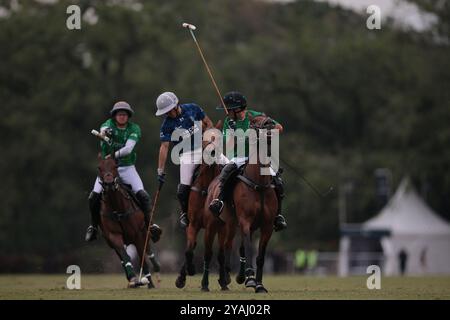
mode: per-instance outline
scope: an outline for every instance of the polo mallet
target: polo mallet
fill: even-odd
[[[324,198],[334,190],[334,188],[335,187],[331,186],[324,192],[320,192],[313,184],[308,181],[304,175],[299,172],[291,165],[285,161],[282,160],[283,163],[292,171],[296,174],[313,190],[315,194],[321,198]]]
[[[94,129],[90,132],[95,136],[96,136],[102,140],[108,143],[110,143],[111,139],[108,137],[103,135],[99,132],[96,130]]]
[[[151,233],[151,228],[150,228],[152,224],[154,212],[155,212],[157,201],[158,201],[160,192],[162,188],[162,183],[160,182],[156,193],[152,207],[151,212],[149,219],[149,224],[147,230],[146,238],[143,251],[141,258],[141,264],[139,276],[139,284],[142,285],[148,284],[149,282],[147,278],[142,278],[143,267],[147,250],[147,245],[149,240],[149,236]]]
[[[188,23],[183,23],[182,26],[183,27],[188,29],[197,47],[199,53],[208,73],[215,89],[219,97],[219,99],[225,111],[226,115],[229,113],[227,108],[222,98],[222,96],[215,81],[211,71],[207,63],[200,46],[195,36],[194,31],[195,29],[196,31],[196,26],[193,25]]]

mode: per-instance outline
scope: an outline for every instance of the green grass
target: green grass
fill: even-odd
[[[200,291],[200,276],[188,277],[185,289],[177,289],[174,284],[176,275],[162,275],[160,288],[149,290],[143,287],[136,289],[127,289],[125,277],[119,274],[107,275],[82,275],[81,282],[82,290],[67,290],[66,285],[67,275],[48,275],[35,274],[31,275],[0,275],[0,299],[174,299],[237,299],[294,299],[298,300],[325,299],[450,299],[450,277],[392,277],[382,278],[380,290],[367,290],[365,277],[351,277],[347,278],[329,277],[311,277],[288,275],[272,276],[268,275],[264,279],[264,283],[269,292],[268,294],[255,294],[253,289],[247,289],[233,282],[230,286],[231,291],[221,292],[217,282],[217,275],[210,275],[210,292],[205,293]]]

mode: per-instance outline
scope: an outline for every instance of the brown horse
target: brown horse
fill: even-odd
[[[103,236],[108,244],[116,253],[121,261],[123,267],[128,281],[129,281],[128,287],[133,288],[142,285],[144,281],[136,276],[130,257],[126,252],[125,245],[134,244],[139,255],[143,253],[146,236],[144,217],[143,213],[133,196],[120,181],[118,173],[116,161],[112,158],[102,159],[99,154],[99,177],[103,187],[100,216],[101,216],[101,221],[100,225]],[[144,276],[148,281],[148,288],[154,287],[148,267],[149,263],[147,255],[144,253],[144,264],[143,268]]]
[[[181,288],[185,287],[186,278],[186,274],[191,276],[195,274],[195,267],[193,263],[194,250],[197,243],[197,236],[200,230],[205,227],[204,210],[204,206],[210,182],[220,173],[220,167],[215,163],[210,165],[203,162],[199,165],[196,177],[191,187],[191,191],[189,196],[188,209],[188,214],[189,224],[186,231],[187,242],[185,252],[185,261],[176,280],[176,287]]]
[[[216,198],[219,191],[219,177],[216,177],[211,183],[208,189],[208,195],[205,204],[204,210],[205,214],[204,219],[205,223],[204,246],[205,246],[204,259],[204,267],[201,285],[202,285],[202,291],[209,291],[209,267],[213,253],[213,246],[216,234],[218,238],[219,249],[217,258],[219,263],[219,285],[223,291],[229,290],[228,286],[231,282],[230,274],[231,268],[230,264],[233,241],[236,232],[237,222],[235,215],[229,210],[224,209],[220,219],[213,215],[209,209],[209,205],[214,198]],[[228,208],[228,203],[224,206]]]
[[[186,230],[186,236],[187,240],[185,252],[185,261],[183,264],[175,283],[177,288],[184,288],[186,281],[186,275],[191,276],[195,274],[195,266],[193,262],[194,250],[197,243],[197,237],[200,230],[205,227],[206,223],[205,219],[204,210],[205,201],[208,193],[208,187],[211,182],[220,172],[220,166],[215,162],[209,165],[203,161],[201,162],[194,175],[194,181],[192,184],[188,202],[188,216],[189,224]],[[218,129],[222,126],[222,122],[218,121],[214,128]],[[208,143],[205,148],[210,144]]]
[[[273,232],[273,226],[278,207],[278,203],[271,175],[261,175],[261,169],[269,169],[270,164],[263,164],[256,153],[256,163],[247,163],[241,175],[237,176],[237,180],[229,202],[228,200],[220,217],[224,222],[224,226],[219,231],[219,253],[218,258],[220,266],[220,277],[225,284],[229,279],[229,267],[232,243],[237,222],[239,226],[241,235],[240,256],[240,269],[236,280],[240,285],[245,281],[246,287],[253,287],[256,293],[267,292],[262,283],[262,279],[266,248]],[[275,128],[275,123],[271,118],[264,116],[259,116],[251,119],[250,128],[255,129],[257,146],[260,147],[259,142],[263,134],[267,134],[267,143],[271,143],[270,129]],[[253,256],[252,243],[252,234],[260,228],[260,236],[258,254],[256,261],[257,266],[256,279],[252,263]],[[211,182],[210,201],[218,192],[218,180]],[[208,239],[209,243],[205,243],[205,247],[210,248],[214,240],[212,235],[212,240]],[[212,233],[216,232],[215,225],[211,224]],[[257,152],[257,148],[250,148],[250,152]],[[214,215],[209,211],[210,216]],[[207,227],[206,234],[209,231]]]

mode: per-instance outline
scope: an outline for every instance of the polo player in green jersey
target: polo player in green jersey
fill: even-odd
[[[223,131],[224,142],[228,145],[230,137],[227,136],[227,130],[231,129],[234,130],[241,129],[245,132],[249,129],[251,119],[265,114],[263,113],[247,109],[247,102],[245,97],[239,92],[233,91],[226,94],[223,99],[229,113],[224,122]],[[234,151],[233,157],[229,162],[222,170],[219,178],[220,182],[219,188],[220,192],[217,198],[211,201],[209,208],[217,217],[223,209],[226,190],[231,179],[242,165],[247,162],[249,155],[248,139],[245,142],[245,153],[244,157],[237,157],[237,150]],[[274,222],[274,231],[284,230],[287,226],[286,220],[281,213],[281,206],[284,195],[283,181],[280,176],[281,172],[275,173],[271,167],[270,170],[273,178],[278,201],[278,212]],[[282,125],[275,121],[276,125],[275,129],[279,129],[280,134],[283,130]],[[221,105],[218,109],[222,109]]]
[[[118,160],[118,172],[122,182],[131,186],[132,191],[135,195],[144,214],[146,228],[148,228],[150,207],[150,196],[144,188],[142,181],[136,170],[135,165],[137,155],[135,149],[137,143],[141,137],[141,130],[138,124],[130,121],[129,120],[135,112],[127,102],[121,101],[115,104],[110,112],[111,118],[106,121],[101,125],[100,132],[101,135],[110,137],[112,143],[108,143],[102,140],[100,144],[101,148],[101,154],[103,159],[109,158],[112,153],[114,153],[114,158]],[[92,191],[89,196],[89,205],[91,216],[91,225],[87,228],[86,241],[91,241],[97,239],[98,228],[100,221],[101,194],[103,190],[100,179],[97,177]],[[155,224],[150,227],[155,231],[151,233],[162,233],[158,226]]]

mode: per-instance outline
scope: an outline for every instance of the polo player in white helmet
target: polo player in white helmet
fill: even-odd
[[[157,109],[156,116],[164,116],[165,118],[160,129],[160,139],[161,143],[159,152],[158,169],[157,168],[158,180],[163,184],[165,180],[165,166],[171,140],[174,146],[181,141],[172,141],[172,134],[176,130],[182,130],[183,134],[183,138],[192,138],[190,146],[182,150],[180,157],[180,183],[177,189],[177,197],[180,203],[181,211],[179,220],[181,228],[186,228],[189,223],[187,216],[188,202],[194,170],[201,160],[202,154],[202,143],[198,144],[193,137],[194,134],[212,128],[212,123],[201,107],[194,103],[180,104],[176,95],[172,92],[165,92],[158,96],[156,103]],[[194,122],[201,122],[201,128]],[[193,162],[192,158],[196,159]]]

